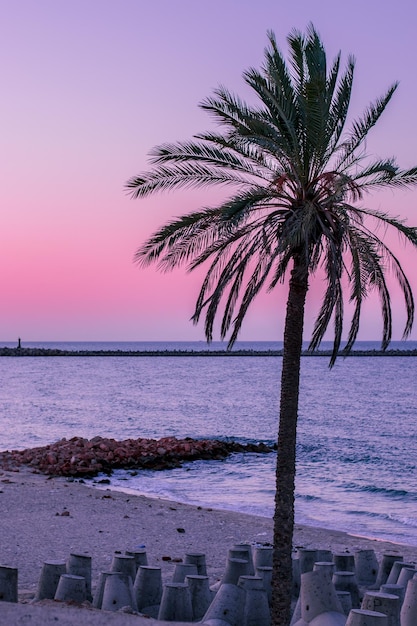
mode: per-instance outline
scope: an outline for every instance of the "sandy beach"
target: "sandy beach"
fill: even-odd
[[[48,601],[41,607],[30,604],[35,594],[42,564],[49,559],[66,560],[70,553],[87,554],[92,557],[92,584],[94,589],[100,572],[108,570],[114,553],[146,545],[149,565],[161,566],[164,581],[170,580],[177,559],[182,559],[187,552],[203,552],[206,556],[208,574],[212,584],[221,577],[229,548],[236,543],[264,543],[272,541],[272,519],[188,505],[110,490],[105,486],[94,488],[78,482],[69,482],[63,478],[49,478],[24,468],[16,472],[0,471],[0,498],[2,514],[0,519],[1,565],[18,568],[19,605],[6,605],[15,617],[15,621],[5,620],[5,603],[0,603],[0,623],[19,624],[22,612],[33,615],[30,624],[46,624],[46,613],[51,615],[58,610],[61,617],[58,623],[71,623],[73,611],[79,616],[80,609],[68,609],[68,622],[62,622],[64,614],[62,607],[53,609]],[[310,548],[330,549],[334,552],[353,551],[360,548],[374,548],[379,559],[384,552],[394,552],[412,562],[417,562],[417,546],[400,545],[360,538],[336,531],[297,525],[295,530],[294,545]],[[107,615],[109,625],[114,618],[127,620],[138,620],[135,616]],[[90,610],[88,620],[80,623],[93,624],[96,612]],[[37,622],[34,617],[42,612],[42,621]]]

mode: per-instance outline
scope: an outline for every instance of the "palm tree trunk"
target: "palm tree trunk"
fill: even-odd
[[[298,409],[300,374],[305,301],[308,288],[308,271],[299,256],[295,257],[289,285],[284,335],[284,345],[281,384],[280,415],[277,453],[274,528],[273,575],[272,626],[289,626],[290,622],[292,579],[292,544],[294,525],[294,502],[296,459],[296,436]]]

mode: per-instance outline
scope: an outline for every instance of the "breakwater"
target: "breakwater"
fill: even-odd
[[[5,346],[0,349],[0,357],[164,357],[188,357],[192,356],[201,357],[248,357],[252,356],[273,357],[283,356],[283,350],[275,350],[271,349],[265,350],[246,349],[230,350],[182,350],[178,349],[152,350],[68,350],[54,348],[10,347]],[[343,350],[339,352],[339,357],[361,356],[398,357],[409,356],[417,356],[417,349],[405,350],[392,349],[382,350],[371,349],[373,350],[353,350],[347,354]],[[313,351],[303,350],[302,357],[331,357],[332,350],[319,350]]]
[[[122,469],[137,470],[142,469],[163,470],[181,467],[186,462],[198,460],[222,460],[237,452],[270,453],[275,448],[262,443],[256,444],[252,443],[244,444],[237,442],[213,440],[195,440],[191,438],[179,439],[175,437],[165,437],[159,440],[142,438],[118,441],[114,439],[97,436],[89,440],[81,437],[74,437],[69,440],[65,438],[46,446],[27,449],[0,452],[0,467],[7,470],[16,470],[23,465],[31,467],[34,472],[55,476],[80,477],[93,477],[103,472],[110,475],[114,469]]]

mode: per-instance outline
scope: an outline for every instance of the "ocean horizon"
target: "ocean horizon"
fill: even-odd
[[[97,351],[144,352],[188,351],[193,352],[198,351],[228,351],[228,341],[213,341],[209,343],[203,340],[195,341],[70,341],[38,341],[22,340],[18,338],[16,341],[0,341],[0,348],[20,348],[71,351]],[[283,341],[249,341],[236,341],[230,352],[247,351],[272,351],[281,351],[283,347]],[[417,350],[417,340],[392,340],[387,349],[388,353],[400,351],[408,352]],[[351,351],[381,352],[381,340],[367,340],[365,341],[357,341]],[[333,341],[322,341],[317,351],[326,352],[333,349]],[[303,351],[308,350],[309,341],[303,341]],[[340,350],[344,348],[346,342],[342,340]]]

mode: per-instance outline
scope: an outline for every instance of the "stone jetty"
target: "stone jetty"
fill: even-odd
[[[263,350],[245,349],[235,349],[231,350],[223,349],[218,350],[212,349],[190,350],[173,349],[157,350],[68,350],[53,348],[31,347],[14,347],[2,346],[0,350],[0,357],[164,357],[220,357],[248,357],[252,356],[273,357],[283,356],[283,350],[267,349]],[[363,356],[382,356],[387,357],[406,356],[413,357],[417,356],[417,349],[354,350],[346,354],[342,348],[338,353],[340,357]],[[333,354],[331,350],[317,350],[313,351],[305,350],[301,353],[303,357],[329,357]]]
[[[237,442],[206,439],[196,440],[191,438],[179,439],[172,437],[166,437],[158,440],[142,438],[119,441],[114,439],[97,436],[91,439],[76,437],[69,439],[64,438],[54,443],[41,447],[0,452],[0,467],[5,470],[15,470],[22,466],[28,466],[35,472],[55,476],[78,477],[94,477],[101,473],[111,474],[114,469],[138,470],[143,469],[162,470],[180,467],[186,462],[198,460],[221,460],[236,452],[269,453],[274,449],[262,443],[256,444],[242,444]]]

